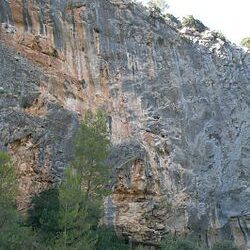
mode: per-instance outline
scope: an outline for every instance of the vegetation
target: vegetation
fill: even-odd
[[[176,23],[180,23],[178,19],[172,14],[170,13],[166,13],[165,16],[167,18],[173,22]]]
[[[196,19],[191,15],[188,16],[183,18],[182,22],[182,26],[184,27],[193,28],[199,32],[202,32],[208,29],[202,22],[197,19]]]
[[[109,152],[110,144],[105,113],[100,112],[94,113],[87,112],[83,121],[75,138],[74,156],[72,161],[65,171],[64,177],[59,186],[45,191],[33,198],[31,208],[28,212],[28,219],[23,218],[17,211],[16,202],[17,185],[15,169],[8,155],[4,153],[0,153],[0,249],[3,250],[62,250],[125,250],[132,249],[122,240],[118,239],[115,232],[98,224],[102,215],[102,206],[104,197],[110,192],[110,169],[105,163]],[[180,237],[168,237],[162,241],[161,250],[204,250],[200,242]],[[213,248],[213,250],[238,250],[230,243],[226,242],[217,244]],[[145,249],[141,246],[133,247],[136,249]]]
[[[58,58],[59,57],[58,52],[55,48],[52,48],[51,56],[56,57],[54,58]]]
[[[16,172],[14,166],[9,157],[6,153],[0,152],[0,245],[1,249],[18,249],[25,248],[32,245],[32,235],[31,228],[24,225],[20,215],[18,214],[16,206],[16,195],[17,191]]]
[[[166,1],[167,0],[150,0],[148,3],[149,11],[150,9],[151,16],[155,17],[159,17],[163,16],[166,12],[166,11],[168,8],[169,7]]]
[[[215,37],[221,39],[222,41],[226,41],[226,38],[224,34],[220,31],[214,31],[213,34]]]
[[[162,241],[161,245],[161,249],[164,250],[205,250],[202,246],[200,242],[196,240],[191,240],[181,237],[176,237],[170,236],[168,237]]]
[[[127,244],[122,240],[119,240],[116,235],[116,233],[112,230],[108,230],[104,227],[99,227],[97,230],[97,236],[98,234],[96,245],[96,249],[99,250],[128,250],[129,248]]]
[[[214,245],[212,249],[213,250],[238,250],[238,248],[231,243],[233,242],[226,241],[224,242],[219,242]]]
[[[14,207],[15,205],[15,201],[17,188],[16,179],[16,174],[15,169],[9,157],[6,153],[0,152],[0,197],[1,197],[0,201],[0,205],[3,209],[7,204],[9,208],[10,207]],[[2,219],[6,216],[1,216]],[[3,225],[3,223],[0,224],[1,225]]]
[[[159,9],[160,12],[164,13],[169,6],[168,5],[166,0],[151,0],[148,2],[148,6],[151,8],[155,8]]]
[[[247,37],[243,39],[242,38],[241,45],[246,47],[249,49],[250,49],[250,37]]]
[[[52,188],[45,191],[36,196],[32,200],[32,206],[28,213],[29,214],[28,219],[28,223],[32,228],[34,232],[36,232],[39,237],[39,241],[42,241],[44,245],[50,245],[53,240],[54,236],[58,234],[60,230],[58,221],[59,217],[59,209],[58,188]]]
[[[59,226],[62,233],[60,235],[60,240],[65,248],[72,247],[75,249],[79,248],[83,245],[91,249],[96,244],[97,238],[90,232],[96,228],[101,215],[103,199],[108,193],[108,185],[110,178],[110,168],[104,163],[109,153],[109,136],[104,113],[98,111],[96,115],[90,112],[87,112],[84,120],[81,124],[79,131],[75,139],[75,147],[74,158],[70,166],[66,170],[64,179],[59,187]]]
[[[104,113],[99,111],[96,115],[91,112],[87,112],[83,121],[75,138],[74,156],[70,165],[65,171],[64,178],[57,190],[51,190],[45,192],[36,199],[34,201],[32,220],[34,225],[41,231],[47,231],[47,235],[52,232],[53,237],[48,237],[50,246],[53,245],[53,249],[104,249],[101,242],[106,242],[107,246],[120,246],[124,243],[118,240],[114,233],[106,229],[104,230],[98,227],[99,220],[102,214],[102,209],[103,199],[109,192],[110,170],[105,161],[109,153],[110,143],[106,117]],[[55,200],[55,204],[51,206],[49,200]]]
[[[105,161],[109,153],[110,143],[106,117],[104,113],[99,111],[95,115],[91,112],[87,112],[83,121],[75,138],[74,156],[72,161],[69,166],[65,171],[64,178],[59,186],[43,192],[33,198],[31,208],[28,212],[28,218],[26,221],[18,212],[16,206],[16,196],[17,190],[15,169],[7,154],[0,152],[0,249],[40,249],[79,249],[84,250],[91,249],[127,249],[127,245],[122,241],[118,240],[114,232],[102,227],[98,226],[102,213],[102,206],[104,197],[110,192],[110,170]]]
[[[207,250],[208,248],[203,245],[199,240],[193,239],[189,239],[181,237],[177,237],[169,236],[163,240],[161,244],[161,249],[164,250]],[[215,244],[212,248],[212,250],[238,250],[238,248],[231,243],[233,242],[226,241],[224,242],[220,242]]]

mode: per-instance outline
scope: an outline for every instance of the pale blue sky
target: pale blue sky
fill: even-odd
[[[196,18],[200,20],[207,26],[211,29],[215,29],[220,31],[230,40],[238,44],[244,37],[250,37],[250,0],[190,0],[167,0],[167,2],[170,7],[167,11],[173,14],[177,17],[180,17],[188,15],[192,15]],[[145,3],[149,0],[141,0]]]

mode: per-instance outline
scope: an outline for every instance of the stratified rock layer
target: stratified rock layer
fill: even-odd
[[[194,233],[210,245],[221,239],[229,239],[246,248],[249,244],[249,216],[250,212],[249,181],[249,104],[250,56],[212,32],[199,33],[187,29],[179,31],[160,18],[152,17],[142,8],[121,0],[102,0],[56,1],[0,0],[0,65],[0,150],[7,150],[12,154],[18,169],[20,185],[19,208],[26,209],[31,197],[59,180],[71,156],[72,138],[78,127],[78,119],[88,109],[104,108],[109,114],[109,123],[114,149],[110,159],[116,173],[116,180],[113,195],[105,201],[106,210],[104,222],[115,227],[117,231],[126,237],[132,236],[133,241],[156,244],[167,233]]]

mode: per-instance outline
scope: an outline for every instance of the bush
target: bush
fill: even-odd
[[[205,249],[200,246],[200,242],[199,242],[195,240],[191,240],[181,237],[173,237],[169,236],[161,242],[161,250],[203,250]]]
[[[202,22],[197,19],[196,19],[191,15],[188,16],[183,18],[182,22],[182,26],[184,27],[193,28],[199,32],[202,32],[208,29]]]
[[[250,48],[250,37],[247,37],[243,39],[242,38],[241,45],[246,47],[249,48]]]
[[[165,16],[165,18],[167,18],[173,22],[177,24],[181,23],[180,22],[175,16],[170,13],[166,13]]]
[[[220,242],[215,244],[212,248],[212,250],[237,250],[239,249],[235,246],[234,246],[232,242],[226,241],[224,242]]]
[[[31,228],[25,225],[20,214],[18,213],[16,205],[17,184],[17,180],[15,167],[7,154],[3,152],[0,152],[0,249],[3,250],[26,249],[36,249],[30,247],[35,241]]]
[[[140,245],[136,247],[135,250],[145,250],[145,248],[141,245]]]
[[[108,229],[104,227],[102,227],[97,230],[98,240],[96,244],[96,249],[99,250],[126,250],[128,249],[128,245],[123,241],[118,238],[113,230]]]
[[[58,58],[59,56],[58,51],[54,48],[53,47],[51,54],[52,57]]]
[[[165,0],[150,0],[148,3],[149,10],[150,12],[150,16],[156,18],[163,17],[163,16],[165,12],[168,7],[168,6]]]
[[[221,39],[222,41],[226,41],[226,38],[224,34],[220,31],[214,31],[213,34],[215,37]]]
[[[31,225],[33,229],[40,229],[42,233],[49,234],[53,234],[57,233],[59,229],[58,222],[59,203],[58,194],[58,190],[58,188],[51,189],[44,191],[36,196],[32,199],[32,208],[28,211],[29,215],[28,223]]]

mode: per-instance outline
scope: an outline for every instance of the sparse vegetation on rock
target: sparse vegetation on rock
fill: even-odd
[[[185,27],[192,28],[199,32],[202,32],[208,29],[200,20],[196,19],[191,15],[188,16],[183,18],[182,22],[182,26]]]
[[[168,9],[168,5],[166,1],[164,0],[150,0],[148,3],[148,7],[150,12],[150,16],[153,17],[157,18],[158,17],[164,17],[164,15],[167,9]]]
[[[249,50],[250,48],[250,37],[247,37],[243,39],[242,38],[241,45],[248,48]]]
[[[188,239],[181,237],[167,236],[161,243],[161,250],[205,250],[205,247],[202,246],[201,242],[198,241],[194,239]]]

